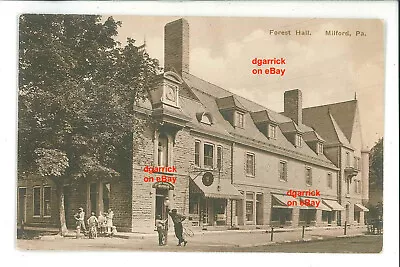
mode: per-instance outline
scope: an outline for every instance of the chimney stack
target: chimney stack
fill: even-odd
[[[297,89],[286,91],[285,90],[284,97],[284,115],[292,119],[298,125],[302,124],[302,95],[301,90]]]
[[[178,74],[182,76],[182,71],[189,72],[189,24],[185,19],[181,18],[181,19],[171,22],[165,25],[164,30],[164,68],[166,71],[174,69]]]

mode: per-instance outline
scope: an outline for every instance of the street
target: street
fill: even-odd
[[[345,237],[338,238],[334,237],[328,237],[324,240],[320,240],[313,238],[309,238],[310,242],[296,241],[289,243],[282,243],[268,242],[267,238],[269,234],[261,233],[233,233],[235,234],[225,235],[221,240],[212,235],[199,236],[196,238],[188,239],[188,245],[185,247],[177,247],[175,238],[169,236],[169,244],[161,247],[157,245],[156,237],[152,238],[136,239],[108,238],[103,237],[95,239],[53,238],[38,239],[30,240],[17,240],[17,248],[23,250],[45,250],[94,251],[92,250],[113,251],[121,250],[142,251],[207,252],[273,252],[306,253],[310,252],[333,253],[379,253],[382,248],[382,236],[367,236]],[[258,242],[263,237],[264,242]],[[250,242],[240,242],[244,240],[252,241]],[[209,241],[213,238],[214,242]]]

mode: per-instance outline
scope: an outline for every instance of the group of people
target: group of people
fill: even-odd
[[[113,224],[113,220],[114,214],[110,207],[107,213],[100,212],[97,218],[95,212],[91,212],[91,216],[87,220],[89,231],[86,230],[85,219],[85,213],[82,207],[80,207],[78,213],[74,217],[76,221],[77,229],[82,230],[89,235],[89,238],[96,238],[98,233],[107,235],[111,236],[116,234],[116,228]],[[178,239],[178,246],[184,245],[185,246],[187,245],[187,241],[183,238],[183,227],[182,222],[186,220],[186,216],[178,213],[176,209],[171,210],[167,209],[167,211],[173,222],[174,226],[175,235]],[[156,222],[156,229],[157,227],[159,245],[162,246],[166,245],[166,238],[168,229],[166,227],[168,219],[162,220],[160,215],[157,215]]]
[[[103,234],[110,236],[116,234],[116,228],[113,224],[113,220],[114,214],[111,208],[105,213],[100,212],[99,216],[97,218],[95,212],[91,212],[91,216],[87,220],[89,231],[86,230],[85,221],[85,213],[82,207],[80,207],[78,213],[74,217],[76,221],[77,229],[82,230],[89,235],[89,238],[96,238],[98,233]]]
[[[170,216],[174,224],[174,226],[175,235],[178,239],[178,245],[176,246],[181,246],[182,242],[185,247],[187,243],[187,242],[183,237],[183,227],[182,223],[186,218],[186,216],[179,214],[176,209],[172,209],[171,212],[168,208],[167,211]],[[157,215],[156,220],[156,226],[158,234],[158,236],[159,246],[163,246],[167,244],[165,242],[168,229],[166,229],[166,226],[168,219],[162,220],[160,215]]]

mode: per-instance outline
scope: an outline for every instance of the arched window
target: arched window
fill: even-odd
[[[168,166],[168,140],[167,136],[163,133],[162,132],[159,136],[158,141],[158,158],[157,156],[158,162],[158,166]]]
[[[201,122],[206,124],[211,125],[212,123],[212,121],[210,115],[206,114],[204,114],[201,119]]]

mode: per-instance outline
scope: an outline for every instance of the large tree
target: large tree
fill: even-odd
[[[371,150],[369,159],[370,165],[370,172],[369,174],[371,186],[378,189],[383,189],[383,138],[380,138]]]
[[[67,231],[65,220],[64,199],[63,188],[66,181],[73,179],[84,179],[97,176],[112,177],[120,175],[124,170],[124,164],[129,163],[132,135],[139,136],[147,121],[136,115],[133,108],[136,102],[145,99],[152,80],[160,71],[157,60],[150,58],[143,48],[136,46],[134,39],[128,39],[126,45],[122,46],[116,39],[121,22],[116,21],[111,17],[105,20],[101,16],[83,15],[22,15],[20,19],[19,74],[18,153],[18,176],[50,177],[54,182],[57,190],[60,219],[60,232],[63,236]]]

